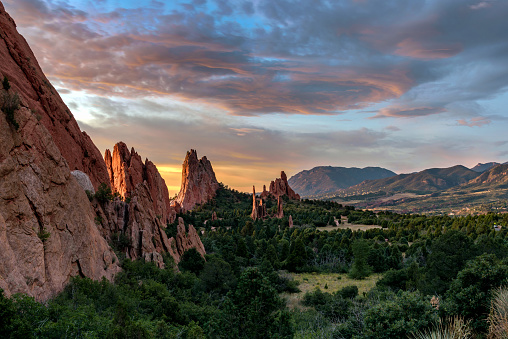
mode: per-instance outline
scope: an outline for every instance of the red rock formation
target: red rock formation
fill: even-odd
[[[260,198],[265,199],[269,198],[270,193],[266,190],[266,185],[263,185],[263,190],[261,194],[260,193]]]
[[[273,195],[276,199],[280,196],[287,195],[290,199],[295,200],[300,200],[300,196],[293,191],[289,185],[287,179],[287,177],[284,171],[281,171],[281,178],[278,178],[270,183],[269,192],[269,194]]]
[[[81,132],[75,119],[54,88],[46,78],[25,39],[17,32],[15,22],[6,12],[0,1],[0,78],[8,77],[11,87],[11,91],[18,93],[22,101],[22,105],[28,108],[31,114],[47,128],[60,152],[67,162],[70,170],[79,170],[86,173],[90,178],[96,190],[101,182],[109,183],[107,170],[99,151],[85,132]]]
[[[194,228],[189,228],[189,233],[168,239],[163,229],[166,219],[171,220],[167,187],[152,163],[146,160],[144,166],[136,152],[119,147],[117,158],[108,151],[106,158],[112,169],[115,164],[119,178],[117,187],[125,189],[124,194],[132,198],[129,204],[118,199],[93,209],[84,190],[70,172],[77,169],[87,175],[96,190],[102,181],[108,185],[116,181],[115,171],[111,170],[111,176],[98,150],[86,134],[81,132],[74,118],[43,74],[26,42],[16,31],[14,22],[0,4],[0,79],[7,75],[11,85],[10,94],[18,93],[21,99],[21,108],[14,111],[14,118],[19,128],[11,121],[7,122],[5,114],[0,114],[0,287],[8,294],[22,292],[33,296],[38,300],[44,300],[61,291],[72,276],[77,275],[94,279],[106,278],[111,280],[119,269],[116,256],[107,243],[115,233],[127,235],[132,243],[125,248],[128,257],[149,259],[162,266],[162,252],[168,251],[178,263],[180,256],[178,248],[196,247],[204,255],[204,248]],[[0,88],[0,94],[4,95],[6,91]]]
[[[178,221],[176,240],[176,247],[179,257],[177,262],[179,262],[181,257],[185,251],[191,248],[195,248],[204,258],[205,253],[206,254],[204,246],[201,241],[198,234],[193,225],[188,225],[188,232],[186,232],[186,227],[182,218],[180,217]]]
[[[211,220],[213,221],[217,220],[217,215],[215,211],[212,213]]]
[[[264,219],[267,215],[266,205],[263,204],[263,199],[261,198],[257,199],[256,197],[255,190],[255,186],[253,186],[253,205],[251,214],[251,218],[254,220],[260,219]]]
[[[100,233],[94,221],[95,215],[85,192],[72,175],[68,165],[47,129],[33,114],[28,108],[24,107],[15,111],[14,117],[19,125],[17,131],[11,123],[7,122],[5,113],[0,114],[0,288],[4,289],[8,295],[19,292],[29,294],[39,300],[44,300],[63,290],[71,277],[77,275],[94,279],[106,278],[110,280],[119,269],[116,256]],[[5,21],[5,13],[0,17]]]
[[[295,225],[293,225],[293,220],[291,214],[289,217],[289,228],[291,228]]]
[[[281,217],[282,219],[284,215],[283,210],[283,200],[280,195],[277,199],[277,212],[276,217],[280,219]]]
[[[130,240],[130,244],[121,250],[125,252],[127,258],[133,259],[142,258],[146,260],[155,262],[160,268],[164,268],[163,258],[161,254],[166,252],[170,254],[177,264],[180,260],[182,254],[190,248],[196,248],[201,255],[205,256],[205,250],[197,232],[191,224],[187,233],[181,217],[177,228],[177,234],[175,238],[168,238],[164,230],[165,225],[155,213],[153,208],[150,191],[146,181],[136,186],[132,194],[131,202],[127,203],[117,198],[113,201],[100,204],[94,200],[94,207],[101,221],[100,230],[106,239],[111,240],[120,234],[126,235]]]
[[[202,204],[215,197],[216,192],[219,187],[219,183],[217,181],[210,161],[205,157],[198,161],[197,153],[195,150],[191,149],[187,154],[183,164],[182,173],[182,180],[181,189],[174,203],[179,205],[182,211],[189,211],[197,204]]]
[[[117,192],[124,198],[132,198],[136,187],[146,181],[151,201],[153,206],[152,208],[156,215],[160,217],[161,222],[164,226],[168,222],[172,222],[176,215],[175,209],[170,206],[169,193],[165,182],[154,164],[146,158],[144,165],[136,151],[132,148],[130,152],[125,143],[119,142],[114,147],[112,155],[109,149],[105,153],[105,161],[109,175],[111,185],[113,192]]]

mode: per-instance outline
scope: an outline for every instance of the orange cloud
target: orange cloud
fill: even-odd
[[[490,124],[491,122],[490,118],[479,116],[478,117],[474,117],[470,119],[470,121],[465,120],[463,119],[457,120],[458,125],[472,127],[479,127]]]
[[[393,106],[381,109],[376,115],[369,119],[392,117],[399,118],[408,118],[421,117],[446,112],[446,109],[439,107],[427,107],[423,106],[417,107]]]
[[[407,38],[397,44],[397,48],[393,53],[397,55],[410,57],[415,58],[428,60],[433,59],[438,59],[451,57],[461,52],[462,48],[460,44],[430,43],[426,43],[419,41],[417,41],[411,38]]]

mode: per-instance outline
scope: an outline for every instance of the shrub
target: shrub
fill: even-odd
[[[101,183],[96,193],[95,192],[95,197],[99,203],[104,203],[107,201],[112,201],[114,197],[112,193],[111,188],[106,185],[105,183]]]
[[[11,87],[8,79],[5,75],[4,77],[2,83],[4,90],[8,91],[10,88]]]
[[[4,92],[0,98],[0,107],[2,111],[6,114],[7,121],[11,124],[17,129],[19,128],[19,124],[16,121],[14,117],[14,113],[20,106],[20,99],[18,94],[14,93]]]
[[[337,292],[342,298],[349,299],[355,298],[358,294],[358,287],[354,285],[350,286],[347,286],[343,288],[339,291]]]
[[[37,234],[40,240],[44,243],[45,243],[45,242],[50,236],[51,235],[50,232],[49,232],[44,229],[43,229]]]
[[[439,324],[435,329],[415,333],[413,336],[414,339],[437,339],[441,338],[466,339],[471,338],[472,331],[469,327],[469,322],[465,322],[462,318],[456,316],[456,317],[448,319],[444,324],[441,320]]]
[[[391,338],[402,338],[406,337],[411,333],[423,330],[435,323],[438,319],[437,312],[426,298],[418,292],[410,292],[401,291],[389,299],[381,302],[368,309],[365,314],[365,319],[366,338],[373,338],[387,339]]]
[[[492,304],[488,320],[489,324],[489,338],[504,338],[508,337],[508,289],[500,288],[493,293]]]
[[[183,271],[189,271],[197,275],[204,267],[205,261],[203,258],[195,248],[191,248],[184,252],[178,266]]]

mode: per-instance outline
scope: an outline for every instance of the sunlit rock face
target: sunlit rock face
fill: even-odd
[[[187,154],[182,167],[182,182],[180,191],[175,201],[175,205],[179,206],[182,211],[190,211],[195,205],[204,203],[215,197],[217,189],[219,188],[219,183],[218,183],[210,161],[205,156],[198,160],[197,152],[192,149],[186,153]]]
[[[167,185],[154,164],[146,158],[144,164],[139,154],[132,147],[130,151],[125,143],[119,142],[113,147],[113,152],[106,150],[104,158],[108,172],[112,191],[119,194],[123,199],[131,199],[134,195],[135,190],[137,186],[145,182],[148,190],[147,198],[151,200],[153,211],[159,218],[163,225],[174,220],[176,216],[175,209],[170,206],[169,194]]]
[[[18,93],[24,105],[39,122],[46,127],[52,137],[53,141],[66,161],[70,170],[80,170],[88,175],[95,189],[103,182],[109,185],[108,173],[100,152],[86,133],[81,131],[75,119],[54,88],[46,78],[29,46],[23,37],[17,32],[14,20],[6,12],[1,2],[0,5],[0,81],[7,76],[11,87],[10,91]]]

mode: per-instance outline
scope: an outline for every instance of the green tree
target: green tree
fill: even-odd
[[[10,338],[15,329],[15,324],[17,315],[16,310],[11,299],[5,297],[3,293],[3,289],[0,289],[0,333],[7,338]]]
[[[353,279],[363,279],[368,276],[369,276],[372,271],[371,267],[369,266],[367,261],[369,256],[370,249],[368,243],[364,240],[356,240],[352,245],[354,259],[349,275]]]
[[[249,255],[246,243],[244,239],[245,238],[240,238],[238,241],[236,252],[236,256],[238,256],[244,258],[248,258],[249,256]]]
[[[204,265],[204,267],[199,276],[200,279],[204,282],[206,291],[217,291],[221,292],[229,290],[236,283],[236,279],[232,272],[230,264],[225,261],[219,257],[214,256],[210,256]]]
[[[474,248],[472,240],[463,233],[459,231],[455,231],[451,230],[433,241],[427,261],[427,269],[425,273],[426,277],[421,290],[426,294],[442,294],[448,289],[451,282],[457,275],[457,274],[464,266],[467,261],[475,256],[476,252]]]
[[[458,273],[457,278],[453,281],[447,294],[450,305],[449,312],[452,314],[457,314],[462,316],[466,319],[470,319],[472,328],[484,332],[487,330],[488,325],[486,321],[489,312],[493,290],[496,288],[506,284],[508,277],[508,265],[504,262],[498,260],[496,256],[492,254],[483,254],[467,263],[465,268]]]
[[[204,268],[205,260],[198,251],[194,248],[190,248],[190,249],[184,252],[178,266],[182,271],[189,271],[197,275]]]
[[[104,202],[109,201],[113,200],[113,195],[110,187],[105,183],[101,183],[97,191],[94,196],[100,203],[106,203]]]
[[[4,76],[2,83],[2,85],[4,89],[4,90],[8,91],[11,87],[8,79],[7,76]]]
[[[301,268],[306,264],[307,260],[307,255],[306,251],[305,246],[301,238],[299,236],[296,240],[287,260],[287,266],[288,270],[292,271],[296,271]]]
[[[428,300],[418,292],[399,291],[397,294],[382,301],[367,309],[364,316],[365,328],[364,338],[375,339],[407,338],[410,334],[428,327],[435,323],[439,318],[437,314],[437,310],[433,308]]]
[[[276,290],[270,283],[268,279],[256,268],[247,268],[240,277],[236,288],[228,293],[225,303],[224,317],[220,324],[223,335],[228,338],[291,338],[293,335],[293,331],[290,314],[285,307],[285,302],[279,296]]]

